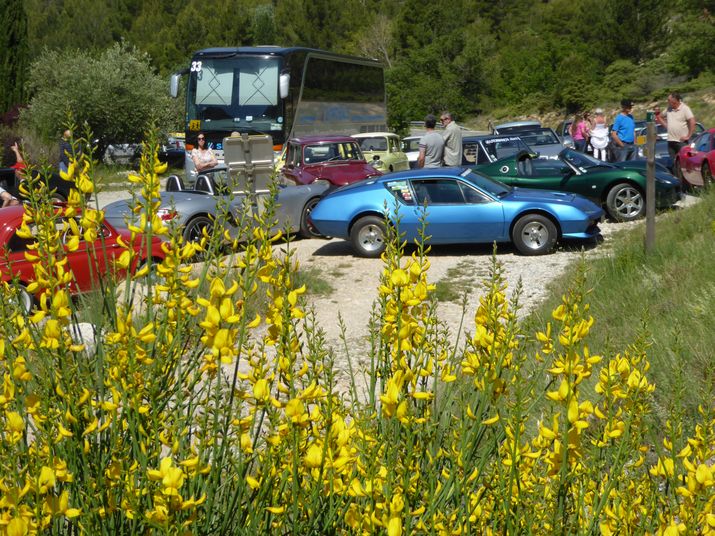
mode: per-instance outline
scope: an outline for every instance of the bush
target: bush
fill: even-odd
[[[372,342],[366,370],[352,370],[355,380],[347,393],[336,390],[333,355],[302,299],[304,287],[297,287],[290,240],[279,252],[266,232],[271,216],[246,231],[247,239],[238,254],[223,258],[208,254],[199,269],[184,264],[197,248],[210,250],[207,236],[199,247],[182,243],[178,230],[166,228],[153,203],[140,204],[159,193],[154,163],[143,157],[142,172],[130,179],[143,189],[137,210],[147,214],[136,236],[157,234],[167,239],[167,258],[153,270],[142,270],[122,284],[124,298],[116,298],[115,283],[109,280],[92,315],[96,336],[77,341],[75,306],[67,294],[60,234],[42,199],[34,199],[27,212],[41,232],[36,259],[37,289],[44,297],[28,316],[0,301],[2,395],[0,474],[3,522],[8,534],[37,533],[139,534],[157,530],[167,534],[369,533],[558,534],[704,533],[711,529],[715,482],[711,465],[715,450],[715,412],[707,399],[695,429],[672,419],[665,430],[648,430],[652,393],[647,348],[640,338],[617,354],[599,356],[587,343],[593,323],[581,273],[536,337],[541,347],[535,355],[527,352],[517,319],[518,295],[509,302],[500,266],[495,259],[468,338],[455,346],[437,317],[425,247],[406,259],[395,235],[386,250],[379,298],[371,326]],[[246,304],[260,291],[268,300],[258,314],[248,314]],[[77,183],[87,185],[87,167],[79,165]],[[73,213],[84,203],[79,195],[64,210]],[[92,231],[95,218],[83,218],[83,233]],[[595,390],[587,389],[584,379],[597,377]],[[128,267],[133,253],[128,248],[121,264]],[[4,285],[4,293],[11,298],[14,285]]]
[[[32,95],[29,108],[22,113],[21,121],[36,131],[47,141],[57,139],[66,126],[70,116],[79,125],[87,124],[100,141],[100,155],[108,142],[139,142],[152,124],[166,131],[172,123],[174,103],[168,94],[168,82],[154,74],[147,56],[118,43],[97,56],[85,51],[45,51],[31,66],[28,85]]]

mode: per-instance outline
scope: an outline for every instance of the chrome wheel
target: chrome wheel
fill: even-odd
[[[385,223],[383,219],[376,216],[366,216],[357,221],[354,225],[350,233],[350,240],[353,247],[358,254],[365,257],[379,257],[386,247],[386,242]]]
[[[184,240],[187,242],[200,242],[203,237],[203,230],[206,229],[208,235],[210,236],[213,229],[213,223],[211,219],[205,216],[198,216],[191,220],[186,226],[183,233]]]
[[[621,221],[631,221],[639,218],[643,216],[645,211],[645,203],[644,196],[638,188],[630,184],[625,183],[621,183],[614,186],[609,192],[607,200],[607,209],[609,214],[614,220]]]
[[[528,224],[522,229],[521,236],[523,242],[525,246],[531,249],[538,249],[544,246],[549,239],[549,232],[543,224],[535,221]]]
[[[538,255],[547,253],[553,250],[556,244],[558,233],[557,227],[553,221],[545,216],[538,214],[528,214],[521,217],[514,226],[512,239],[517,250],[524,255]]]
[[[320,199],[318,198],[313,198],[307,202],[302,212],[300,226],[300,236],[304,238],[320,238],[322,236],[315,226],[309,221],[309,217],[312,211],[318,203]]]

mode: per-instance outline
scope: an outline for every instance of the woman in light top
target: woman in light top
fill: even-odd
[[[197,137],[198,143],[198,147],[192,150],[191,155],[192,160],[198,173],[216,166],[218,162],[212,150],[208,147],[204,133],[200,132]]]
[[[591,130],[590,142],[593,149],[593,156],[598,159],[606,161],[606,150],[609,140],[608,129],[603,110],[600,108],[596,108],[595,113],[594,124]]]

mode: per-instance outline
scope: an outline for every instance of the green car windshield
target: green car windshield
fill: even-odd
[[[587,154],[570,149],[567,149],[561,152],[560,157],[561,159],[575,167],[581,169],[588,169],[603,166],[604,162],[593,157]]]
[[[494,180],[478,172],[477,172],[468,169],[461,173],[461,177],[465,179],[484,191],[497,198],[502,198],[512,190],[511,187],[500,182]]]

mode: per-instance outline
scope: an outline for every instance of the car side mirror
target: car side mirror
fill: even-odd
[[[179,89],[180,75],[179,73],[175,73],[171,75],[170,82],[170,96],[174,98],[178,98]]]
[[[280,97],[283,99],[287,98],[289,93],[290,77],[290,73],[281,73],[279,79],[279,89]]]

